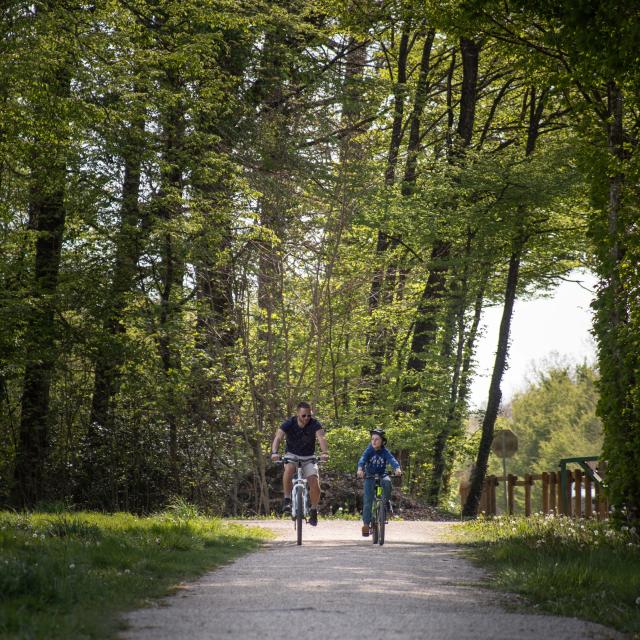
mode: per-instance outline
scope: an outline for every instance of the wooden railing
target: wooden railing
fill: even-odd
[[[529,516],[535,511],[540,511],[544,514],[553,514],[577,517],[604,519],[608,518],[608,503],[601,484],[593,479],[590,474],[580,469],[570,470],[566,469],[561,472],[547,472],[540,474],[527,474],[520,478],[509,473],[506,477],[492,475],[485,478],[480,502],[479,511],[489,515],[496,515],[498,511],[498,501],[504,502],[504,498],[498,495],[498,487],[507,481],[507,500],[501,511],[513,515],[515,511],[515,492],[518,487],[524,487],[524,515]],[[541,504],[538,510],[532,508],[532,490],[537,482],[541,482]],[[469,482],[462,482],[460,486],[461,502],[464,506],[469,490]],[[562,477],[564,473],[565,477],[564,483]]]

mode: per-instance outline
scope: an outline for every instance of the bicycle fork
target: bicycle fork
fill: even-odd
[[[302,517],[306,518],[308,513],[308,495],[307,480],[302,478],[297,478],[293,485],[292,494],[292,519],[296,520],[298,505],[298,496],[301,492],[302,498]]]

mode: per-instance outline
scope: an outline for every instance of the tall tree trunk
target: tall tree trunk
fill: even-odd
[[[488,464],[488,458],[493,438],[494,427],[500,405],[502,395],[501,388],[501,381],[506,366],[511,322],[518,284],[520,264],[524,243],[524,239],[518,239],[510,256],[503,311],[499,332],[498,345],[490,385],[488,402],[483,420],[480,441],[468,497],[463,508],[462,515],[466,517],[476,517]]]
[[[36,236],[34,273],[30,288],[32,304],[24,339],[26,353],[19,432],[15,462],[13,496],[16,505],[29,508],[45,496],[45,470],[48,456],[50,433],[50,391],[57,355],[55,314],[62,246],[66,217],[65,198],[66,166],[66,149],[69,144],[64,102],[70,95],[70,73],[65,61],[51,67],[40,80],[42,94],[35,97],[34,106],[38,126],[57,129],[55,143],[36,139],[30,163],[29,192],[29,224]]]
[[[394,114],[392,125],[391,137],[385,172],[385,185],[392,186],[395,182],[395,175],[397,164],[399,151],[403,135],[404,106],[406,97],[407,65],[409,52],[410,34],[410,25],[407,21],[403,27],[399,47],[396,77],[396,81],[394,89]]]
[[[411,114],[405,168],[402,185],[402,196],[411,195],[415,186],[417,171],[417,161],[420,144],[420,132],[422,116],[429,92],[429,85],[428,76],[430,69],[430,63],[431,53],[435,36],[435,29],[429,29],[424,40],[420,65],[420,70],[413,103],[413,109]]]
[[[113,402],[119,386],[120,370],[124,362],[123,346],[121,340],[125,330],[123,319],[126,303],[126,297],[134,288],[138,261],[142,250],[141,241],[141,214],[139,204],[142,159],[144,151],[144,119],[138,118],[125,135],[126,143],[123,149],[124,171],[120,212],[120,226],[117,238],[112,282],[107,297],[106,314],[103,323],[103,337],[98,349],[95,365],[93,391],[90,417],[86,440],[79,497],[101,507],[113,506],[108,499],[105,475],[109,469],[105,456],[111,456],[113,443]]]
[[[459,423],[460,401],[460,393],[464,375],[465,353],[472,351],[480,316],[484,287],[484,282],[479,285],[480,300],[476,300],[475,312],[471,327],[465,340],[465,315],[470,276],[469,271],[473,238],[470,228],[468,232],[464,258],[465,264],[460,285],[458,289],[452,306],[455,318],[453,324],[457,327],[456,346],[456,352],[453,367],[449,393],[449,400],[445,425],[438,434],[434,445],[433,460],[433,467],[428,494],[428,503],[436,507],[439,502],[446,469],[446,450],[449,439],[457,432],[456,427]],[[444,354],[447,359],[451,354]]]
[[[603,418],[604,432],[604,452],[609,461],[607,470],[608,490],[615,519],[620,523],[636,525],[640,522],[640,455],[638,444],[640,439],[638,391],[638,350],[631,337],[638,334],[633,325],[638,314],[638,298],[633,287],[626,284],[637,277],[637,254],[631,229],[637,225],[637,216],[630,202],[630,194],[625,194],[627,181],[625,165],[629,163],[631,153],[637,152],[637,144],[625,129],[625,101],[621,87],[612,78],[607,85],[607,139],[610,167],[608,178],[608,198],[606,204],[606,234],[598,239],[601,282],[594,307],[596,311],[595,326],[598,343],[600,371],[598,413]]]
[[[410,354],[407,365],[408,372],[418,373],[424,370],[428,350],[435,340],[438,327],[438,309],[445,292],[449,258],[452,244],[446,239],[436,239],[433,246],[429,266],[429,275],[418,306]],[[463,75],[461,89],[460,111],[457,129],[458,144],[454,146],[454,155],[459,156],[471,144],[475,119],[480,43],[461,37],[460,47],[462,58]],[[407,386],[408,389],[416,389],[415,382]]]
[[[483,305],[485,288],[489,273],[482,273],[480,277],[480,285],[477,292],[474,307],[474,313],[471,325],[464,341],[463,358],[457,395],[453,409],[453,413],[448,416],[448,430],[450,437],[463,432],[463,421],[472,379],[471,372],[471,364],[473,355],[475,351],[475,346]],[[440,495],[447,494],[449,486],[451,465],[453,461],[453,451],[445,443],[442,481]]]
[[[433,343],[438,326],[437,317],[440,301],[444,295],[448,259],[450,251],[450,243],[442,241],[437,241],[431,250],[429,274],[418,305],[407,367],[409,372],[421,372],[425,370],[428,347]],[[413,383],[410,388],[417,388]]]
[[[470,146],[473,134],[475,119],[475,112],[477,100],[478,70],[480,43],[468,38],[464,37],[460,41],[460,46],[463,70],[463,78],[461,90],[460,109],[457,132],[461,146],[464,149]]]
[[[289,108],[284,99],[286,72],[278,65],[287,48],[285,33],[269,34],[263,49],[260,81],[261,93],[259,103],[261,108],[260,131],[260,159],[257,177],[261,194],[259,202],[259,224],[264,233],[256,245],[258,252],[257,301],[259,316],[257,320],[255,404],[255,435],[250,438],[258,472],[259,490],[259,508],[264,513],[269,513],[269,495],[264,462],[265,448],[268,439],[272,438],[286,405],[282,395],[290,393],[288,381],[283,374],[287,367],[285,358],[286,344],[283,336],[287,319],[283,312],[283,267],[281,245],[286,233],[286,218],[289,205],[287,188],[282,182],[289,173],[290,161],[287,144],[291,122]]]
[[[358,207],[357,187],[363,182],[359,178],[364,152],[363,144],[358,138],[359,131],[355,128],[362,119],[363,107],[364,74],[367,61],[367,47],[366,42],[351,37],[347,44],[344,79],[341,121],[341,128],[348,133],[342,138],[340,147],[339,184],[339,197],[340,205],[339,214],[333,218],[328,226],[329,234],[329,256],[325,282],[325,304],[329,336],[328,344],[331,367],[331,379],[334,419],[338,420],[341,412],[349,409],[349,394],[340,389],[341,381],[338,377],[338,352],[342,349],[334,342],[333,333],[335,320],[332,279],[334,268],[340,254],[343,231],[349,227]]]
[[[394,186],[399,153],[404,131],[404,112],[407,89],[407,67],[411,36],[410,25],[407,21],[403,26],[399,46],[394,93],[394,112],[385,171],[385,185],[389,190]],[[392,288],[393,269],[386,274],[389,278],[385,279],[387,255],[396,247],[397,242],[389,236],[386,230],[380,229],[377,234],[375,267],[371,282],[369,297],[369,314],[373,315],[382,306],[386,296],[384,290]],[[370,393],[377,385],[384,365],[386,336],[384,322],[378,320],[368,332],[366,338],[366,349],[369,361],[362,369],[361,376],[364,389]]]
[[[478,510],[487,469],[490,450],[493,438],[495,424],[500,406],[502,396],[501,383],[507,361],[511,321],[517,290],[521,259],[527,242],[526,219],[526,211],[520,207],[518,211],[517,226],[510,259],[505,294],[505,299],[499,333],[498,344],[490,385],[487,405],[482,425],[481,438],[472,475],[469,493],[462,512],[465,517],[476,517]],[[538,99],[535,88],[531,89],[526,147],[525,153],[528,157],[534,152],[539,133],[539,128],[543,113],[546,90]]]
[[[174,344],[175,329],[173,325],[181,310],[174,298],[180,294],[184,268],[183,247],[173,228],[180,215],[182,207],[185,126],[183,108],[179,102],[169,107],[163,119],[162,132],[162,145],[161,191],[157,205],[156,214],[162,226],[160,244],[161,259],[160,270],[160,297],[158,349],[166,384],[166,394],[164,411],[169,432],[168,451],[171,491],[180,492],[180,468],[178,438],[178,400],[175,390],[175,373],[181,369],[180,355]],[[181,83],[172,71],[167,71],[166,86],[172,93],[177,94],[182,90]]]
[[[32,286],[33,306],[29,320],[25,342],[28,346],[29,356],[25,366],[19,437],[14,478],[16,483],[15,489],[20,507],[31,507],[44,496],[44,472],[48,454],[50,418],[49,411],[51,381],[56,360],[56,328],[54,318],[62,243],[65,221],[64,188],[64,166],[60,166],[60,160],[56,158],[56,163],[49,164],[47,173],[40,168],[32,167],[30,203],[30,216],[33,227],[37,234],[34,279]]]

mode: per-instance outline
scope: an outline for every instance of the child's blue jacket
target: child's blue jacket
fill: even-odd
[[[396,458],[383,446],[378,451],[370,444],[365,450],[358,462],[358,466],[363,468],[367,476],[386,473],[386,467],[389,463],[394,469],[398,469],[400,465]]]

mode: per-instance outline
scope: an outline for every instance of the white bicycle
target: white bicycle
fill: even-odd
[[[310,462],[315,464],[320,461],[318,457],[312,456],[293,459],[289,458],[285,455],[277,464],[282,464],[291,463],[296,465],[296,474],[292,480],[292,494],[291,515],[297,535],[297,544],[302,545],[302,530],[303,522],[309,517],[310,505],[308,482],[303,475],[303,466]]]

